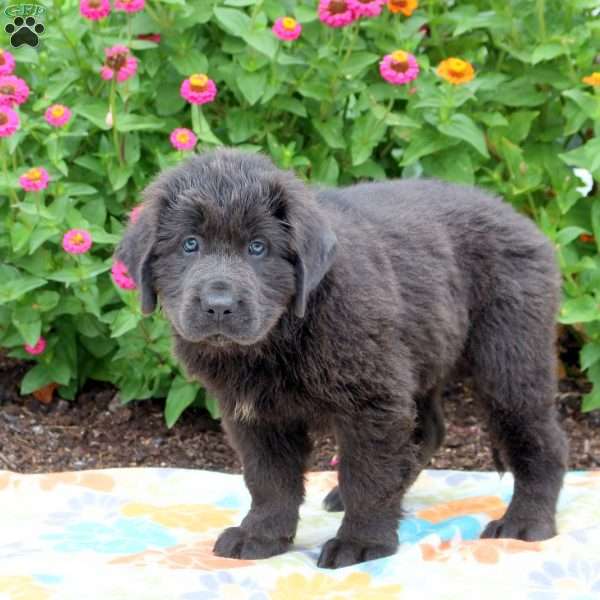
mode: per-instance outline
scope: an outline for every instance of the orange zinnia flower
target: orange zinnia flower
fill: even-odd
[[[583,83],[593,86],[600,86],[600,71],[596,71],[590,75],[582,78]]]
[[[387,6],[391,13],[401,13],[407,17],[411,16],[418,6],[418,0],[388,0]]]
[[[451,84],[458,85],[466,83],[474,79],[475,73],[473,66],[468,62],[458,58],[451,57],[442,61],[437,68],[437,74]]]

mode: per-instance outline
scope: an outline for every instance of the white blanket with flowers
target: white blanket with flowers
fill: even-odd
[[[320,506],[322,498],[336,482],[336,472],[310,473],[307,484],[307,495],[295,544],[289,553],[266,560],[231,560],[212,556],[211,547],[222,528],[238,523],[251,502],[240,476],[203,471],[143,468],[33,475],[0,472],[0,596],[2,600],[227,599],[327,600],[454,599],[600,599],[600,472],[569,472],[560,500],[557,538],[541,543],[528,543],[512,540],[478,540],[484,524],[504,511],[512,491],[512,479],[492,473],[425,471],[406,497],[407,516],[400,526],[401,548],[394,556],[334,571],[318,569],[315,564],[321,545],[334,534],[342,515],[327,513]]]

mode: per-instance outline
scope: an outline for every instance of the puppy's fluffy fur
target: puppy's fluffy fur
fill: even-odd
[[[224,426],[243,463],[245,480],[252,495],[252,507],[240,526],[225,530],[215,545],[217,555],[258,559],[286,551],[294,537],[303,495],[303,476],[310,450],[309,429],[328,427],[334,432],[340,453],[339,488],[328,495],[326,507],[346,509],[337,537],[325,543],[318,564],[325,567],[339,567],[391,554],[396,550],[402,496],[441,440],[440,389],[460,364],[468,365],[477,399],[484,407],[496,452],[515,477],[515,493],[506,514],[486,527],[483,536],[540,540],[555,535],[555,507],[565,468],[567,445],[555,415],[555,321],[560,285],[552,247],[535,226],[505,203],[478,190],[430,180],[393,181],[326,190],[311,189],[261,156],[223,150],[193,158],[159,176],[148,188],[139,222],[129,226],[118,252],[139,285],[143,311],[152,312],[158,299],[173,328],[175,355],[219,400]]]

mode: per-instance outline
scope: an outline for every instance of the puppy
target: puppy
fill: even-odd
[[[323,190],[312,189],[262,156],[222,150],[195,157],[159,176],[147,189],[139,221],[129,226],[117,252],[139,286],[143,313],[152,313],[158,300],[173,330],[174,352],[185,368],[218,398],[224,427],[241,460],[253,504],[240,526],[224,530],[213,548],[218,556],[256,560],[287,551],[295,536],[304,490],[304,475],[311,448],[308,431],[327,427],[334,432],[339,451],[339,487],[329,494],[326,507],[346,510],[338,533],[324,545],[317,565],[335,568],[392,554],[397,550],[402,497],[441,440],[439,392],[458,364],[469,364],[476,396],[484,408],[495,449],[515,476],[514,494],[505,516],[488,524],[482,537],[540,540],[555,536],[555,508],[566,465],[567,443],[555,416],[555,322],[560,284],[553,249],[534,224],[506,204],[475,189],[431,180],[394,181]]]

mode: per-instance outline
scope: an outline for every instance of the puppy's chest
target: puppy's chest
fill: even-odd
[[[284,365],[279,362],[260,362],[249,365],[229,365],[229,368],[208,368],[200,377],[214,393],[219,401],[221,411],[228,416],[242,422],[256,422],[260,421],[277,422],[301,419],[310,422],[326,411],[333,384],[324,369],[316,372],[300,362],[293,365]]]

